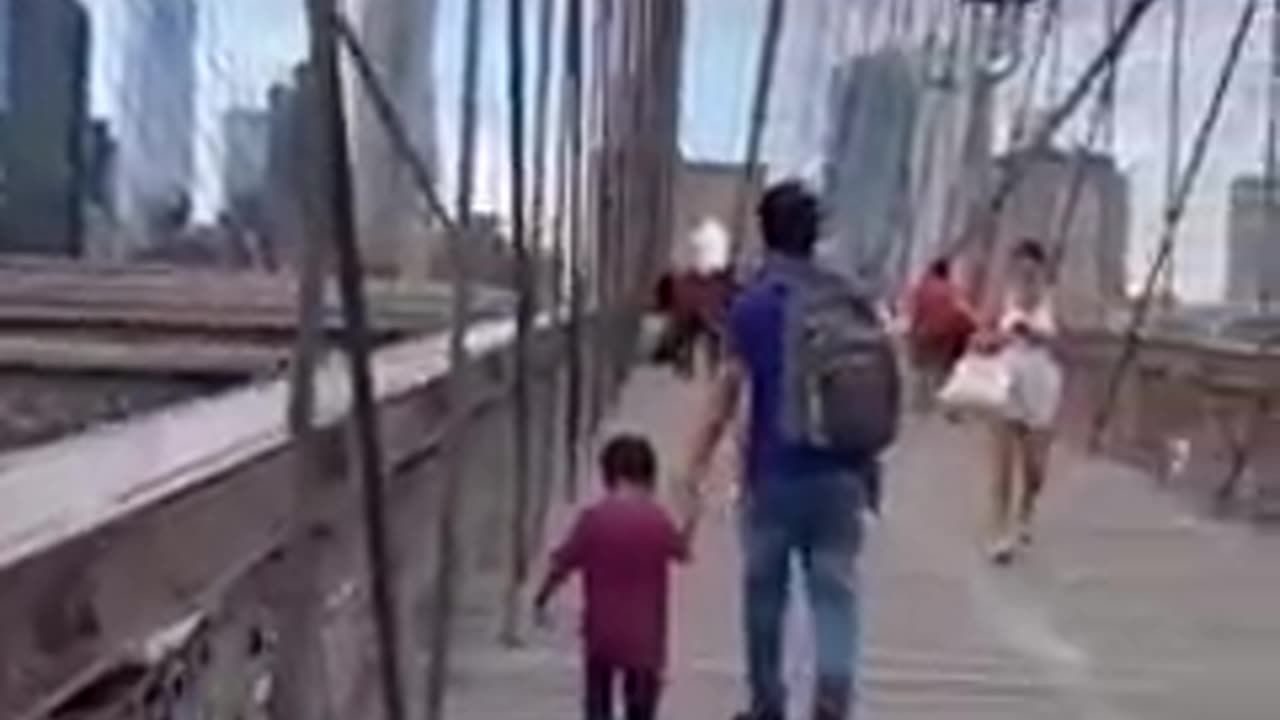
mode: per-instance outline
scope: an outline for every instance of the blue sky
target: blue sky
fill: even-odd
[[[233,104],[260,104],[270,83],[284,76],[304,52],[302,0],[200,0],[202,32],[197,57],[199,68],[197,161],[203,205],[216,204],[220,145],[218,117]],[[706,158],[741,158],[766,0],[688,0],[681,145],[687,155]],[[766,158],[780,173],[810,171],[821,147],[827,61],[839,51],[852,52],[886,28],[888,0],[792,0],[765,147]],[[1266,72],[1266,26],[1260,22],[1253,35],[1245,67],[1237,81],[1198,196],[1193,200],[1182,245],[1181,285],[1195,296],[1213,295],[1219,288],[1224,256],[1225,200],[1230,178],[1260,165]],[[1135,209],[1133,264],[1138,271],[1149,253],[1158,227],[1164,175],[1167,18],[1159,10],[1139,35],[1124,67],[1118,113],[1117,152],[1134,183]],[[505,66],[505,0],[487,0],[487,52],[480,108],[480,202],[492,205],[504,204],[506,139]],[[1206,103],[1238,9],[1245,0],[1189,0],[1192,34],[1183,125],[1189,135]],[[121,76],[117,52],[129,6],[164,0],[85,0],[95,20],[93,103],[98,113],[112,115]],[[441,148],[451,148],[455,136],[463,0],[440,0],[435,54],[437,119]],[[1067,0],[1064,79],[1073,77],[1102,40],[1102,0]],[[943,0],[914,0],[915,20],[923,26]],[[447,151],[440,170],[449,184],[452,168]],[[536,2],[529,1],[529,31],[533,32]]]

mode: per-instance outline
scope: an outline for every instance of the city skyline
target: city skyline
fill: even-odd
[[[206,213],[221,201],[216,187],[221,167],[217,117],[232,104],[263,104],[269,83],[281,79],[304,52],[305,27],[297,0],[227,0],[199,3],[202,32],[197,52],[196,171],[196,205]],[[681,145],[690,158],[727,161],[741,158],[766,0],[689,0],[687,20]],[[852,52],[887,21],[882,0],[855,0],[843,14],[840,0],[790,2],[791,13],[783,40],[773,108],[764,143],[764,158],[780,172],[810,175],[823,133],[816,87],[824,83],[822,65],[839,51]],[[1230,178],[1260,166],[1267,60],[1265,23],[1257,22],[1198,192],[1188,210],[1179,256],[1180,287],[1192,298],[1221,294],[1225,275],[1225,237]],[[1125,59],[1119,87],[1116,135],[1119,165],[1133,178],[1135,211],[1130,276],[1141,275],[1158,231],[1164,197],[1168,3],[1162,3],[1144,24]],[[505,3],[489,0],[484,85],[481,99],[479,197],[484,207],[505,207]],[[1206,105],[1242,0],[1222,0],[1212,3],[1188,2],[1195,42],[1194,58],[1188,57],[1183,125],[1184,151]],[[440,104],[437,123],[440,146],[451,147],[455,135],[463,0],[440,0],[435,66]],[[95,43],[92,88],[94,113],[114,117],[119,58],[113,59],[109,39],[118,36],[125,7],[139,0],[86,0],[103,42]],[[1059,91],[1096,51],[1103,35],[1103,0],[1067,3]],[[914,21],[921,27],[930,22],[931,3],[917,0]],[[451,183],[451,162],[440,168],[443,185]],[[1080,135],[1076,126],[1063,135],[1068,141]]]

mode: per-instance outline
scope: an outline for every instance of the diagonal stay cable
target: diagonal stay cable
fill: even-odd
[[[412,180],[422,194],[431,212],[440,222],[450,237],[454,236],[458,228],[455,220],[449,213],[435,187],[429,167],[415,147],[402,118],[355,30],[344,16],[336,13],[333,19],[338,38],[352,59],[354,67],[372,104],[375,113],[396,150],[410,172]]]
[[[1147,272],[1142,290],[1125,333],[1120,356],[1108,378],[1101,405],[1094,419],[1090,440],[1091,447],[1098,447],[1115,408],[1116,395],[1130,364],[1134,361],[1141,348],[1142,332],[1149,315],[1158,281],[1172,251],[1187,203],[1194,190],[1224,106],[1226,97],[1239,65],[1247,38],[1257,13],[1258,0],[1249,0],[1243,8],[1206,114],[1198,131],[1188,165],[1180,179],[1176,193],[1165,213],[1165,218],[1157,254]]]
[[[1047,145],[1066,122],[1073,116],[1099,79],[1127,50],[1138,27],[1158,0],[1132,0],[1122,20],[1103,47],[1092,60],[1067,95],[1050,113],[1030,141],[1032,145]],[[975,230],[990,219],[999,217],[1012,194],[1020,184],[1026,172],[1026,159],[1006,164],[996,188],[989,199],[986,213],[978,213],[977,217],[971,218],[964,232],[959,233],[942,255],[955,258],[978,236]]]

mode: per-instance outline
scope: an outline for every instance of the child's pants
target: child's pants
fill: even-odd
[[[613,701],[615,685],[621,680],[626,720],[656,720],[661,690],[661,677],[657,671],[627,670],[599,658],[588,658],[586,665],[585,692],[585,720],[613,720]]]

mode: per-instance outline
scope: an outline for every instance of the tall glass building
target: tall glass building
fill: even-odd
[[[130,3],[130,13],[125,31],[123,96],[119,124],[120,139],[118,172],[120,217],[133,243],[145,247],[164,241],[153,232],[158,217],[190,204],[194,171],[196,78],[197,6],[195,0],[135,0]]]

